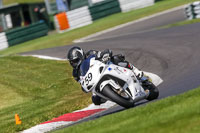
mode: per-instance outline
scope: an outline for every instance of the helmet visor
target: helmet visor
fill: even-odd
[[[70,63],[74,68],[78,66],[77,65],[79,64],[80,59],[79,58],[75,58],[77,59],[70,60]]]

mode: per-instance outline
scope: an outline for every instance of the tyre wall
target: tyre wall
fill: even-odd
[[[6,35],[9,46],[11,46],[21,43],[31,40],[47,35],[48,31],[48,26],[44,23],[46,22],[41,21],[36,23],[35,23],[25,27],[22,27],[10,30],[6,32]]]
[[[185,12],[186,16],[189,20],[194,19],[200,18],[200,1],[195,1],[197,2],[194,2],[186,7],[185,10]]]
[[[0,50],[2,50],[8,48],[9,44],[8,46],[7,38],[5,32],[1,33],[0,34]]]
[[[154,5],[154,0],[119,0],[121,10],[123,11],[121,12],[127,12],[128,11],[142,8]]]
[[[92,5],[94,6],[89,7],[89,8],[92,18],[93,21],[107,16],[109,15],[113,15],[112,14],[121,12],[120,5],[119,6],[119,1],[117,0],[107,0],[102,2]]]
[[[71,0],[70,9],[71,10],[73,10],[84,6],[88,6],[88,0]]]
[[[73,29],[85,26],[91,24],[92,24],[93,20],[92,22],[92,16],[91,18],[90,12],[88,8],[88,6],[85,6],[80,8],[67,12],[66,12],[70,27],[70,29]]]

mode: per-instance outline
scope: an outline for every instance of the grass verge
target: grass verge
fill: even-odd
[[[190,20],[182,21],[177,23],[171,24],[164,26],[158,28],[160,29],[165,28],[169,28],[173,27],[186,25],[189,24],[200,23],[200,19],[192,19],[194,20]]]
[[[3,0],[3,5],[7,5],[15,3],[31,3],[40,2],[44,2],[44,0]]]
[[[58,61],[46,60],[30,57],[11,56],[9,57],[0,57],[0,72],[1,70],[0,79],[0,132],[5,133],[11,133],[20,131],[31,127],[35,125],[61,115],[65,113],[71,112],[75,110],[81,109],[87,106],[91,103],[89,96],[81,91],[79,84],[74,81],[71,75],[71,68],[67,62],[63,61]],[[22,125],[15,125],[15,113],[19,114],[22,121]]]
[[[86,122],[81,124],[66,128],[61,130],[55,131],[55,133],[64,133],[68,132],[73,133],[115,133],[154,133],[152,132],[161,133],[196,133],[200,131],[200,103],[199,101],[200,97],[199,92],[200,94],[200,88],[198,88],[183,94],[176,96],[171,97],[139,107],[131,109],[118,113],[103,117],[93,121]]]
[[[153,6],[137,10],[125,13],[120,13],[112,15],[96,21],[93,24],[77,29],[61,34],[56,33],[48,36],[42,37],[41,38],[26,42],[19,45],[14,46],[2,51],[0,51],[0,55],[7,55],[12,54],[29,51],[35,50],[48,48],[58,46],[60,46],[72,44],[73,40],[81,38],[86,36],[106,29],[138,19],[147,16],[166,10],[175,7],[185,4],[190,3],[197,0],[163,0],[159,2],[158,2]]]

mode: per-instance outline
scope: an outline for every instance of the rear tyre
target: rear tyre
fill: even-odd
[[[111,87],[112,86],[106,85],[103,89],[102,91],[103,95],[104,95],[109,98],[114,102],[115,102],[121,106],[126,107],[124,108],[129,108],[134,107],[134,103],[132,99],[130,97],[129,99],[125,98],[124,98],[118,94],[116,94],[118,93],[114,91]]]

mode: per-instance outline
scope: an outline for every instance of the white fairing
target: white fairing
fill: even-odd
[[[82,86],[82,87],[86,92],[90,92],[93,88],[94,90],[94,88],[100,79],[101,75],[99,71],[99,69],[102,65],[104,68],[105,64],[104,64],[99,61],[95,60],[95,58],[91,58],[90,63],[90,67],[88,71],[85,76],[81,76],[80,78],[80,82]],[[91,87],[88,91],[88,86],[94,86],[92,87]]]
[[[89,69],[85,75],[80,77],[80,81],[79,81],[81,84],[83,89],[87,92],[92,92],[104,98],[108,99],[110,99],[103,96],[99,93],[99,91],[101,92],[105,86],[109,84],[110,85],[115,89],[117,90],[121,88],[122,89],[126,90],[128,86],[131,94],[130,95],[134,102],[135,101],[136,102],[146,97],[146,94],[140,84],[136,77],[132,71],[123,67],[118,66],[111,63],[109,63],[105,64],[97,60],[94,59],[96,58],[91,58],[90,61],[89,65]],[[123,81],[124,81],[125,84],[122,86],[121,87],[116,83],[114,79],[110,78],[109,80],[107,79],[102,79],[103,77],[108,76],[115,77]],[[99,89],[97,93],[97,88],[96,88],[99,83]]]

